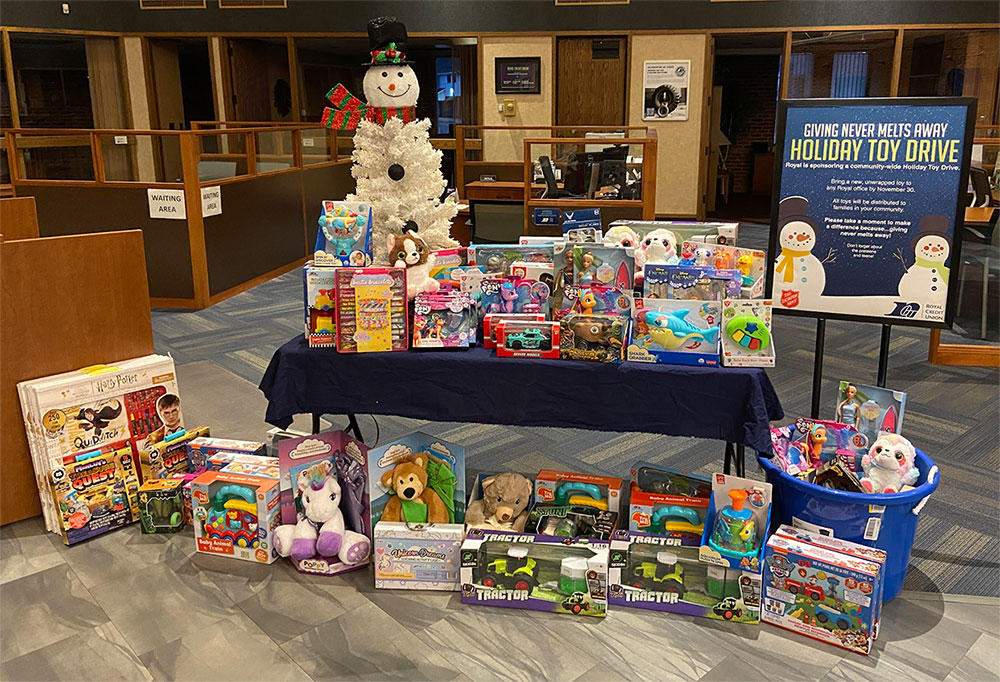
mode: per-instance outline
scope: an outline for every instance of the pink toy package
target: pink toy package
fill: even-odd
[[[478,315],[470,293],[456,290],[444,290],[434,293],[418,293],[414,300],[412,348],[466,348],[475,343]]]
[[[401,267],[387,268],[337,268],[335,279],[336,284],[337,352],[374,352],[407,350],[408,344],[406,269]]]
[[[552,319],[559,320],[571,313],[620,315],[625,316],[629,315],[632,304],[632,298],[628,292],[624,292],[611,286],[566,284],[563,288],[563,294],[559,309],[552,309]]]
[[[481,283],[483,313],[536,313],[547,314],[549,309],[551,291],[549,286],[543,282],[511,276],[506,278],[483,279]]]

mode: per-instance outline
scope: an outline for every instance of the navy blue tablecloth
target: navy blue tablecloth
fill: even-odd
[[[265,421],[286,429],[296,414],[383,414],[437,421],[582,428],[618,432],[634,431],[724,440],[769,453],[771,447],[769,421],[783,419],[783,409],[765,370],[758,368],[721,368],[632,363],[612,364],[562,360],[499,358],[487,349],[339,354],[333,348],[311,349],[301,336],[277,348],[259,386],[269,401]]]

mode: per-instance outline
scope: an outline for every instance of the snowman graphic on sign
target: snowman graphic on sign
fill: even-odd
[[[826,281],[824,264],[835,262],[835,251],[831,249],[823,260],[812,254],[817,243],[816,222],[808,215],[809,201],[799,195],[780,200],[778,214],[778,221],[780,253],[775,263],[775,286],[781,306],[787,308],[796,308],[805,304],[815,305],[823,293]]]
[[[951,242],[947,234],[950,222],[947,217],[940,215],[929,215],[922,218],[919,223],[919,232],[912,244],[914,251],[914,263],[908,267],[901,250],[897,251],[896,256],[903,265],[905,271],[899,282],[898,289],[899,296],[909,302],[918,302],[925,306],[932,305],[944,307],[946,303],[949,268],[944,265],[950,254]]]
[[[325,109],[322,122],[326,127],[341,130],[355,130],[352,174],[356,180],[356,190],[346,200],[370,203],[373,209],[372,236],[376,262],[387,262],[387,237],[403,234],[404,230],[416,232],[431,250],[458,247],[458,243],[450,238],[451,221],[458,212],[458,204],[439,201],[447,184],[440,171],[442,154],[431,146],[429,137],[430,119],[416,119],[416,107],[420,89],[411,61],[406,57],[407,33],[405,25],[392,17],[378,17],[368,23],[370,58],[363,81],[364,102],[350,93],[342,84],[338,84],[326,94],[332,106]]]

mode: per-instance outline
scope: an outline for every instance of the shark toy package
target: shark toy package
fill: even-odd
[[[626,353],[626,360],[638,362],[677,364],[704,366],[718,366],[720,359],[720,326],[722,302],[666,299],[637,299],[633,308],[630,338]]]

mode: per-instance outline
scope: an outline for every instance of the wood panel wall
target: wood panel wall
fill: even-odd
[[[37,238],[39,234],[38,221],[34,197],[0,198],[0,233],[8,240]]]

